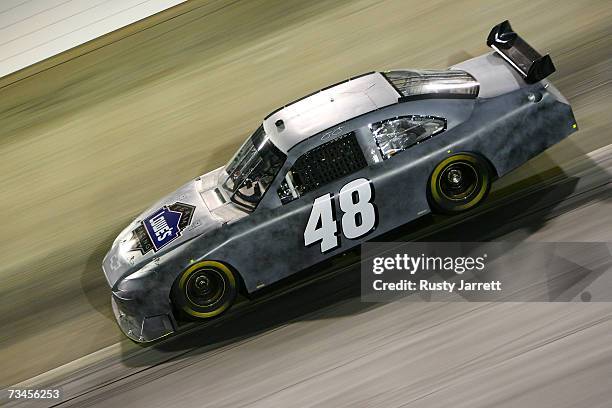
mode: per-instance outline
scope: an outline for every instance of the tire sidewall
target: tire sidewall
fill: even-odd
[[[178,276],[173,289],[173,300],[175,307],[185,315],[191,318],[204,319],[214,317],[221,314],[233,304],[238,292],[238,281],[235,275],[228,266],[223,263],[216,261],[202,261],[192,264]],[[188,298],[186,291],[186,285],[190,276],[204,269],[211,270],[218,273],[222,278],[224,285],[224,291],[218,301],[211,305],[206,307],[201,306],[194,303]]]

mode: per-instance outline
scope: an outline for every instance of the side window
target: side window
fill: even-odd
[[[354,133],[351,132],[314,148],[297,159],[294,165],[287,173],[277,193],[283,204],[287,203],[307,193],[335,180],[340,179],[361,169],[367,167],[367,163]]]
[[[382,156],[385,160],[400,152],[405,150],[445,130],[446,128],[446,120],[438,117],[412,115],[414,116],[405,116],[389,119],[369,125],[371,131]]]

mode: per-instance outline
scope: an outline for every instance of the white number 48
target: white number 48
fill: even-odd
[[[361,178],[352,181],[345,185],[339,192],[339,205],[342,212],[341,221],[343,235],[349,239],[355,239],[366,235],[376,227],[377,217],[375,206],[371,201],[373,197],[373,189],[369,179]],[[337,222],[335,218],[332,194],[328,193],[315,199],[304,234],[304,244],[308,246],[320,241],[321,252],[326,252],[339,246]]]

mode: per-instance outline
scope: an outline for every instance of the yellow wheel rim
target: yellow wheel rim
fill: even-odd
[[[229,283],[232,288],[236,288],[236,281],[234,275],[225,264],[217,261],[202,261],[194,264],[184,271],[178,283],[179,289],[183,295],[188,299],[185,289],[185,286],[188,279],[193,273],[201,269],[209,267],[213,268],[220,272],[227,277]],[[232,303],[227,301],[223,303],[216,309],[209,312],[198,312],[188,305],[184,305],[182,308],[186,313],[192,316],[202,318],[210,318],[218,315],[227,309]]]
[[[480,161],[474,156],[470,154],[456,154],[445,159],[436,166],[430,179],[430,192],[432,197],[436,203],[440,203],[442,200],[442,196],[438,186],[438,180],[441,172],[449,165],[456,162],[463,161],[467,162],[477,167],[480,166]],[[483,178],[480,189],[476,195],[466,203],[455,207],[456,210],[466,210],[474,206],[480,202],[486,193],[489,182],[489,177],[488,172],[483,172],[479,175]]]

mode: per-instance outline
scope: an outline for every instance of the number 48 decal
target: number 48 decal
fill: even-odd
[[[361,178],[352,181],[345,185],[339,192],[339,204],[342,214],[341,219],[342,231],[345,237],[349,239],[359,238],[369,233],[375,228],[377,221],[377,215],[375,206],[371,201],[373,197],[373,187],[368,179]],[[304,244],[308,246],[320,241],[321,252],[326,252],[339,246],[338,231],[335,215],[333,197],[328,193],[315,199],[304,234]]]

